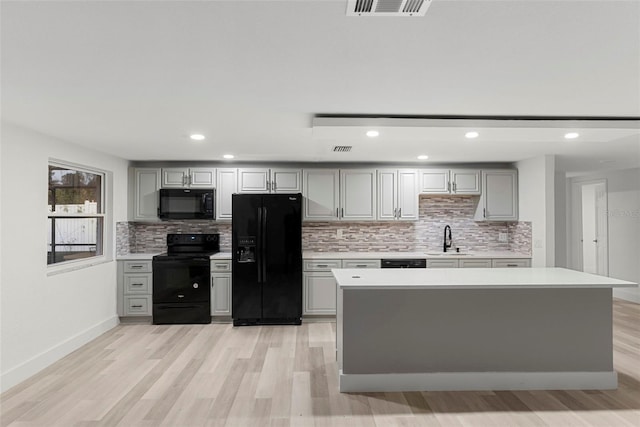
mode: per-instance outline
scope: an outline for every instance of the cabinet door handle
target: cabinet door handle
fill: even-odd
[[[507,267],[518,267],[518,264],[507,264]]]
[[[269,181],[266,182],[267,186],[267,191],[271,191],[271,182]]]
[[[339,208],[336,208],[336,217],[339,218],[340,217],[339,214]]]
[[[453,183],[453,192],[456,192],[457,186],[455,180]]]
[[[448,180],[447,185],[447,192],[451,192],[451,184]]]
[[[142,308],[142,305],[132,305],[131,308]]]
[[[326,268],[329,266],[326,264],[318,264],[317,267],[320,268]]]
[[[344,208],[341,208],[341,218],[344,218]]]
[[[132,283],[131,286],[143,286],[143,284],[141,283]]]
[[[133,265],[129,267],[131,268],[129,269],[140,269],[144,267],[141,265]]]
[[[278,190],[277,189],[276,181],[272,181],[271,184],[272,182],[272,190],[274,191]]]
[[[398,219],[401,219],[401,208],[398,208]]]
[[[483,208],[483,217],[486,218],[486,208]]]
[[[368,266],[364,264],[358,264],[354,267],[361,268],[365,268]]]

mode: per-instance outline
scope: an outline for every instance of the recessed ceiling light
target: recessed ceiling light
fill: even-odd
[[[228,159],[233,159],[235,156],[231,154],[225,154],[224,156],[223,154],[223,158]]]
[[[197,141],[201,141],[205,139],[205,136],[201,134],[191,134],[190,137],[193,140]]]
[[[379,136],[379,132],[376,130],[370,130],[366,132],[366,135],[371,138]]]
[[[420,160],[426,160],[430,157],[427,155],[419,155],[417,158]]]
[[[565,139],[574,139],[579,137],[579,133],[575,132],[569,132],[564,135]]]
[[[465,134],[465,137],[469,139],[477,138],[479,135],[479,133],[475,131],[470,131]]]

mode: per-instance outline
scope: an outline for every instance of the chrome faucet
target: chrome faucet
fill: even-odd
[[[443,251],[447,253],[447,248],[451,248],[452,246],[452,238],[451,227],[447,224],[444,229],[444,236]],[[448,229],[448,233],[447,235],[447,231]]]

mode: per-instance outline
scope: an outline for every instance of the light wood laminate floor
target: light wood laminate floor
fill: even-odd
[[[368,393],[342,394],[338,392],[334,345],[335,323],[306,323],[301,326],[233,327],[228,324],[156,326],[148,325],[120,325],[26,381],[0,396],[2,426],[270,426],[385,426],[640,426],[640,305],[615,300],[614,305],[614,363],[619,375],[619,389],[612,391],[539,391]]]

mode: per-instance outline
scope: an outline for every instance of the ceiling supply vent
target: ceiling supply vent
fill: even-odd
[[[350,152],[352,148],[352,146],[334,146],[332,151],[335,152]]]
[[[431,3],[431,0],[347,0],[347,16],[404,16],[408,17],[413,16],[424,16]]]

